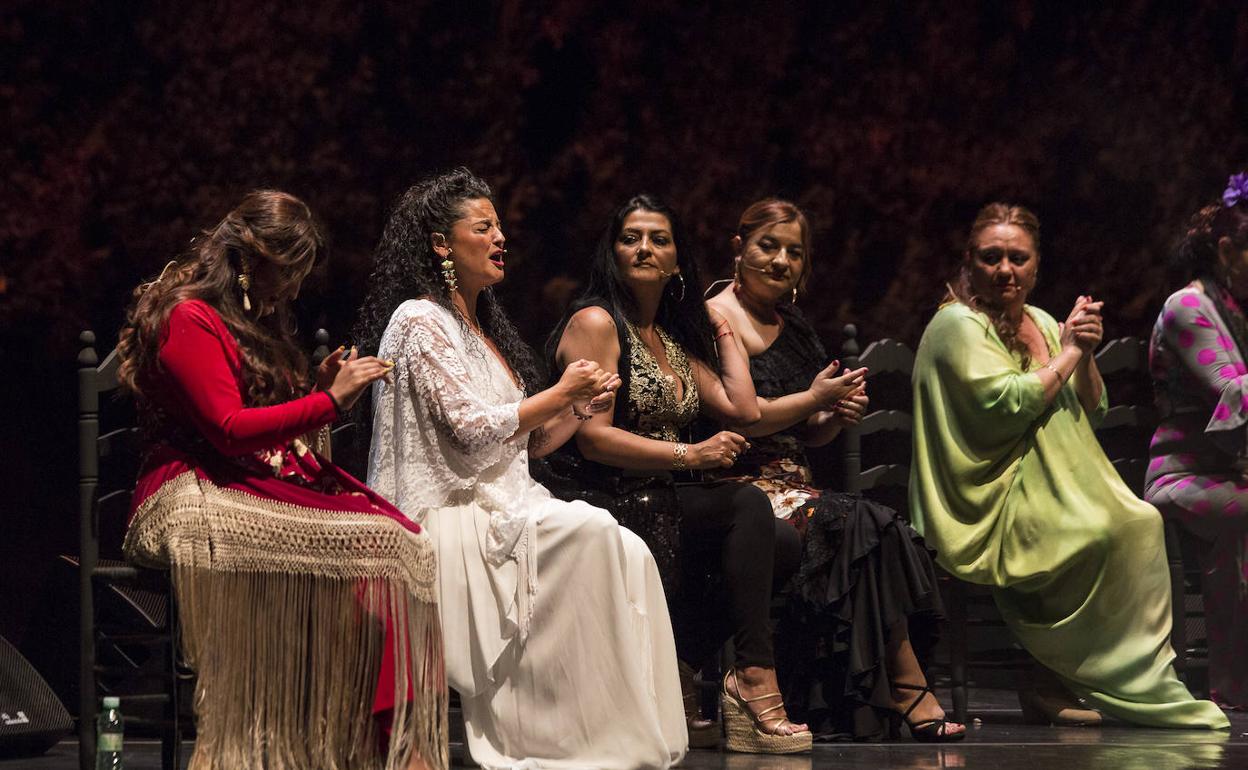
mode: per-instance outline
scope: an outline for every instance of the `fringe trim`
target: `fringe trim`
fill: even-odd
[[[447,768],[447,688],[434,587],[434,557],[427,536],[414,534],[387,517],[299,507],[219,488],[189,472],[170,480],[140,507],[125,540],[127,558],[170,566],[177,599],[185,660],[199,674],[194,700],[198,734],[191,770],[404,770],[414,754],[433,768]],[[390,746],[381,747],[371,710],[386,649],[393,648],[395,705]]]
[[[199,567],[215,571],[296,573],[347,580],[384,578],[401,581],[420,600],[436,604],[436,554],[427,534],[415,534],[387,516],[300,506],[220,487],[188,470],[165,483],[138,508],[128,529],[123,547],[127,558],[137,563],[162,568],[172,565]]]

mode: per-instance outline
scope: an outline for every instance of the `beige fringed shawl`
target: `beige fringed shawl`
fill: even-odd
[[[401,770],[415,752],[432,768],[448,767],[446,686],[436,602],[436,557],[426,534],[416,535],[388,516],[298,506],[219,487],[188,470],[165,483],[136,510],[124,544],[126,557],[138,563],[170,568],[177,598],[185,659],[199,674],[194,701],[198,730],[191,770],[382,770]],[[379,744],[371,712],[390,630],[393,639],[396,701],[391,745],[386,753]]]

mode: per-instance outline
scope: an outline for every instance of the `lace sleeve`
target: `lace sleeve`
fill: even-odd
[[[474,389],[463,358],[467,354],[455,340],[456,335],[446,325],[447,320],[430,307],[413,313],[403,320],[402,340],[399,345],[401,360],[398,365],[403,367],[415,402],[431,419],[437,431],[454,449],[483,466],[496,462],[505,442],[515,434],[519,423],[519,403],[492,404]]]

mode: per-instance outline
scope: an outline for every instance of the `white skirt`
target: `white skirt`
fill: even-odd
[[[654,559],[639,537],[616,523],[609,513],[584,503],[558,501],[540,488],[526,497],[533,502],[527,537],[532,541],[519,557],[494,568],[484,559],[489,514],[474,503],[429,510],[422,520],[437,550],[441,615],[448,682],[461,696],[469,751],[482,768],[557,768],[598,769],[665,768],[681,760],[688,745],[670,617]],[[531,557],[536,559],[537,575],[530,575]]]

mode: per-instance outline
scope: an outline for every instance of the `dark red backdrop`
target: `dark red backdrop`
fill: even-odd
[[[0,631],[30,646],[36,618],[64,598],[50,588],[54,554],[74,545],[73,360],[77,330],[90,325],[110,346],[130,287],[159,267],[248,188],[273,185],[305,197],[328,224],[334,248],[323,291],[300,301],[305,329],[327,324],[338,341],[349,327],[389,201],[422,174],[464,162],[494,183],[512,252],[503,297],[531,339],[539,339],[554,321],[561,277],[577,280],[594,235],[611,206],[643,187],[671,198],[687,219],[711,272],[725,273],[727,238],[741,208],[760,195],[785,194],[807,207],[816,225],[816,274],[806,306],[833,343],[840,322],[860,322],[865,337],[899,336],[913,343],[935,304],[976,207],[1001,196],[1034,206],[1044,223],[1041,303],[1060,313],[1083,291],[1106,299],[1110,334],[1144,334],[1168,286],[1163,259],[1184,215],[1218,192],[1227,173],[1248,161],[1248,12],[1229,2],[1127,2],[1111,10],[1081,10],[1042,1],[754,2],[742,11],[705,3],[479,2],[159,3],[11,1],[1,23],[0,360],[4,411]]]

